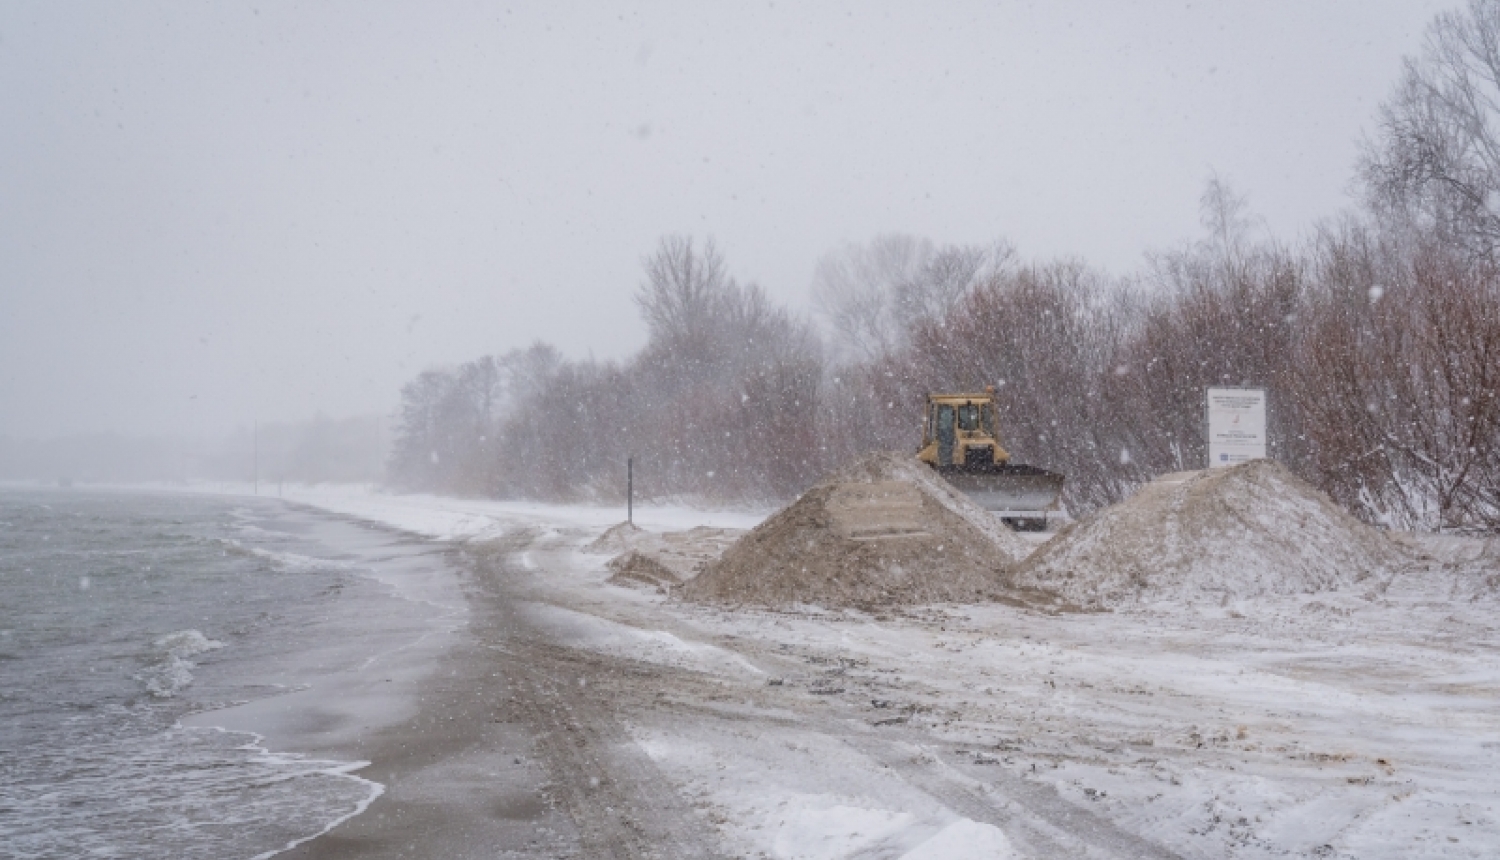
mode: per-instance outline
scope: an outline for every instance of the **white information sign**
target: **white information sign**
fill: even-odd
[[[1206,393],[1208,468],[1229,466],[1266,457],[1266,395],[1264,389],[1236,388],[1207,388]]]

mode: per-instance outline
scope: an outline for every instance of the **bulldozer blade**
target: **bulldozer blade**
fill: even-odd
[[[1005,465],[982,470],[958,468],[939,470],[943,477],[952,485],[985,510],[1000,512],[1035,512],[1043,516],[1046,511],[1056,510],[1066,476],[1034,467],[1019,465]]]

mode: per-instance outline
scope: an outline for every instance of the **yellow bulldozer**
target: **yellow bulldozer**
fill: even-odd
[[[932,467],[954,487],[1016,530],[1042,530],[1046,528],[1049,516],[1056,512],[1065,476],[1032,466],[1010,463],[1011,456],[1001,445],[994,390],[992,386],[981,393],[928,394],[923,443],[917,457]]]

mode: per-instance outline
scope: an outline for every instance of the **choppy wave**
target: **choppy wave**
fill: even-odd
[[[76,744],[56,743],[8,752],[0,769],[0,838],[5,856],[25,860],[71,856],[128,857],[226,856],[224,846],[234,845],[262,860],[314,838],[366,809],[384,790],[383,785],[356,775],[368,762],[335,762],[267,751],[259,735],[208,728],[176,727],[143,735],[130,724],[150,718],[149,709],[116,708],[110,713],[56,727],[61,734],[80,734]],[[117,732],[100,731],[100,717],[112,718]],[[67,779],[47,780],[37,774],[67,774]]]
[[[311,622],[337,607],[329,594],[355,565],[275,550],[297,543],[258,528],[248,516],[235,517],[217,500],[71,493],[55,513],[23,493],[0,494],[0,514],[6,546],[0,554],[0,658],[7,682],[0,691],[0,858],[110,857],[159,858],[272,856],[318,835],[365,809],[384,789],[357,774],[364,763],[317,760],[268,751],[256,735],[182,726],[178,718],[209,703],[266,695],[257,658],[283,651],[270,640],[287,633],[315,647],[322,636]],[[211,686],[201,666],[217,663]]]
[[[348,561],[320,558],[286,551],[272,550],[246,544],[237,539],[220,537],[213,540],[235,554],[257,558],[270,562],[277,569],[290,572],[306,572],[324,570],[347,571],[356,569],[356,565]]]
[[[329,777],[344,777],[366,788],[366,794],[344,813],[325,822],[321,830],[291,840],[281,847],[268,850],[254,856],[251,860],[263,860],[292,849],[327,833],[346,821],[362,813],[378,798],[384,793],[385,788],[383,784],[358,776],[353,773],[369,765],[368,761],[344,763],[301,760],[300,765],[328,765],[315,773]],[[266,756],[274,758],[279,754],[266,752]],[[284,760],[289,756],[281,755]]]
[[[148,693],[157,698],[171,698],[193,682],[192,670],[197,665],[187,658],[209,651],[225,647],[224,643],[209,639],[198,630],[190,629],[167,634],[153,641],[154,659],[136,676],[145,687]]]
[[[345,571],[355,569],[355,565],[347,561],[318,558],[290,552],[268,550],[257,547],[247,547],[249,553],[270,562],[275,566],[284,570],[302,572],[320,570],[334,570]]]

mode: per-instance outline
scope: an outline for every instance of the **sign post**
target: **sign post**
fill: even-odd
[[[1207,468],[1226,467],[1266,457],[1266,393],[1264,389],[1242,388],[1207,388],[1206,392]]]

